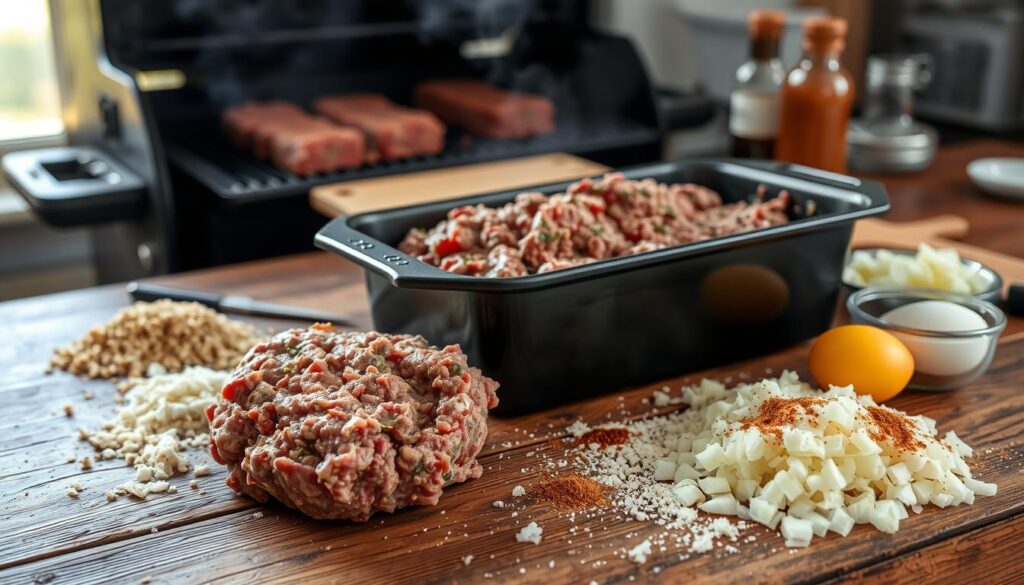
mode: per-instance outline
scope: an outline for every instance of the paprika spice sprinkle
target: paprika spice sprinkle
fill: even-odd
[[[534,493],[541,499],[549,502],[558,508],[569,510],[580,510],[608,506],[609,502],[605,495],[611,488],[589,478],[577,475],[561,477],[539,484],[533,488]]]
[[[629,439],[630,433],[627,429],[621,428],[600,428],[589,431],[576,439],[576,445],[585,445],[595,443],[599,445],[601,451],[610,446],[615,446],[625,444]]]
[[[869,432],[874,440],[887,442],[897,450],[906,451],[914,451],[925,447],[924,442],[920,440],[915,431],[915,424],[901,413],[879,406],[869,406],[865,409],[878,430]]]
[[[757,415],[739,420],[740,426],[745,430],[756,428],[766,435],[770,435],[782,439],[782,427],[794,425],[801,414],[811,417],[815,417],[815,409],[825,403],[823,399],[807,397],[798,397],[790,398],[770,397],[762,402]]]

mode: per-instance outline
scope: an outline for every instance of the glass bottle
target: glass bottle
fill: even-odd
[[[736,70],[736,85],[730,97],[729,131],[732,138],[732,156],[746,158],[773,158],[779,123],[779,102],[780,90],[786,73],[779,58],[779,42],[785,23],[785,14],[777,11],[756,10],[749,13],[748,28],[751,41],[750,58]]]
[[[840,65],[839,56],[844,48],[847,24],[843,18],[809,18],[803,24],[803,55],[800,61],[787,75],[782,89],[780,126],[776,147],[777,160],[800,164],[839,173],[846,172],[846,137],[853,96],[853,84],[849,73]]]

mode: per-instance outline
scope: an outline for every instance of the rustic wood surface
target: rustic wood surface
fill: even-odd
[[[515,189],[526,186],[565,181],[605,172],[607,167],[586,159],[564,153],[552,153],[527,157],[466,165],[457,167],[338,183],[314,187],[310,193],[310,206],[329,217],[361,213],[449,199],[481,193]]]
[[[53,347],[70,342],[129,302],[121,286],[110,286],[0,304],[0,395],[6,407],[0,439],[0,583],[137,583],[149,576],[152,582],[481,582],[489,573],[495,582],[620,582],[653,580],[711,582],[813,582],[838,578],[880,582],[1019,582],[1024,576],[1021,530],[1024,522],[1024,338],[1005,336],[989,373],[969,388],[949,393],[905,393],[893,400],[896,407],[936,418],[942,430],[953,429],[977,450],[972,466],[983,479],[999,483],[999,495],[965,506],[912,515],[893,536],[859,526],[850,537],[817,539],[810,548],[791,552],[783,547],[781,538],[759,527],[748,531],[757,540],[739,545],[736,555],[720,549],[682,559],[678,550],[657,551],[641,566],[621,558],[623,551],[659,530],[650,524],[624,520],[610,509],[574,520],[527,497],[511,498],[512,485],[528,486],[550,475],[544,457],[562,457],[564,427],[578,418],[591,422],[633,419],[672,409],[653,409],[648,401],[657,384],[517,418],[493,418],[482,459],[485,477],[448,490],[437,507],[409,509],[362,524],[311,521],[278,505],[264,505],[230,494],[221,469],[199,480],[203,493],[187,488],[190,475],[173,479],[178,494],[155,494],[143,503],[126,497],[108,504],[102,492],[133,477],[132,469],[115,461],[98,462],[86,473],[66,457],[92,455],[92,450],[75,436],[77,427],[95,428],[112,415],[114,390],[110,382],[86,381],[61,373],[43,374]],[[370,327],[361,271],[339,258],[319,253],[154,279],[175,286],[242,294],[347,313],[362,327]],[[907,219],[953,212],[970,218],[972,226],[985,225],[987,234],[972,230],[973,243],[1021,256],[1019,236],[1024,219],[1024,205],[989,216],[978,214],[969,190],[956,191],[970,202],[949,195],[938,182],[926,203],[904,193],[898,182],[892,189],[894,216]],[[755,379],[791,367],[805,375],[806,345],[771,356],[667,382],[673,388],[703,376]],[[1006,153],[1007,147],[997,144],[983,153],[965,147],[942,152],[944,170],[968,157]],[[545,527],[541,545],[516,543],[514,533],[532,519]],[[76,500],[64,495],[68,485],[78,480],[86,487]],[[259,319],[259,325],[279,329],[294,323]],[[905,215],[904,205],[923,205],[918,215]],[[489,504],[499,498],[512,505],[500,511]],[[66,418],[61,406],[74,403],[75,416]],[[194,463],[206,460],[204,453],[190,453]],[[466,567],[461,558],[471,553],[475,559]],[[90,401],[82,397],[87,389],[97,396]],[[950,172],[949,185],[961,189]],[[999,234],[1008,229],[1019,238]]]

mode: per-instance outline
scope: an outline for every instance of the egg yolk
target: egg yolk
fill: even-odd
[[[914,359],[907,347],[893,335],[881,329],[865,325],[847,325],[835,328],[819,336],[812,345],[809,358],[809,364],[812,375],[821,388],[852,385],[858,394],[869,394],[878,402],[889,400],[905,388],[914,373]]]

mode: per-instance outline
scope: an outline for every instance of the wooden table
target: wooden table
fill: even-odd
[[[907,221],[951,213],[967,218],[972,229],[963,241],[1024,259],[1024,204],[988,196],[975,187],[966,173],[966,165],[974,159],[990,157],[1024,157],[1024,145],[998,140],[980,140],[961,143],[951,147],[940,149],[937,158],[927,170],[913,174],[895,177],[871,177],[886,183],[893,207],[885,219],[893,221]]]
[[[448,489],[436,508],[418,508],[376,517],[366,524],[311,521],[282,507],[231,495],[221,469],[200,480],[204,495],[187,487],[189,475],[173,479],[179,493],[153,495],[144,503],[124,497],[108,504],[102,492],[133,477],[132,469],[116,462],[99,462],[87,473],[65,458],[92,453],[76,436],[77,427],[95,428],[112,415],[114,389],[110,383],[42,373],[54,346],[69,342],[129,302],[121,286],[110,286],[0,304],[0,394],[6,406],[0,441],[0,583],[138,583],[148,576],[152,582],[459,582],[619,582],[656,580],[696,582],[811,582],[845,579],[906,583],[971,581],[984,583],[1021,581],[1024,567],[1024,339],[1004,338],[990,372],[972,387],[946,394],[904,392],[892,406],[937,418],[941,430],[953,429],[977,450],[972,466],[984,480],[998,482],[999,494],[970,506],[927,510],[904,521],[898,534],[889,536],[861,526],[846,539],[831,535],[806,549],[786,550],[781,538],[758,526],[748,532],[757,538],[730,555],[722,549],[680,560],[678,552],[657,551],[641,566],[619,557],[622,551],[657,531],[651,524],[614,520],[614,513],[572,522],[544,505],[510,497],[512,485],[528,486],[550,474],[537,457],[555,446],[566,425],[578,418],[591,422],[632,419],[662,411],[647,404],[657,384],[517,418],[491,418],[489,438],[481,459],[486,471],[483,478]],[[350,313],[362,328],[370,326],[360,270],[337,257],[317,253],[155,279],[176,286],[243,294]],[[947,178],[922,191],[909,179],[892,180],[894,217],[910,218],[953,210],[989,228],[971,237],[1009,252],[1024,254],[1020,241],[997,232],[1024,221],[1024,209],[976,197],[950,168],[981,146],[973,145],[942,152],[935,170]],[[779,354],[688,377],[761,376],[791,367],[805,375],[806,345]],[[514,533],[532,519],[545,528],[541,545],[516,543]],[[64,495],[68,485],[78,480],[86,487],[77,500]],[[490,504],[500,498],[515,505],[500,511]],[[61,405],[75,403],[75,417],[65,417]],[[964,202],[995,210],[990,216]],[[461,558],[471,553],[475,559],[466,567]],[[87,389],[97,398],[82,399]],[[668,381],[675,388],[686,380]]]

